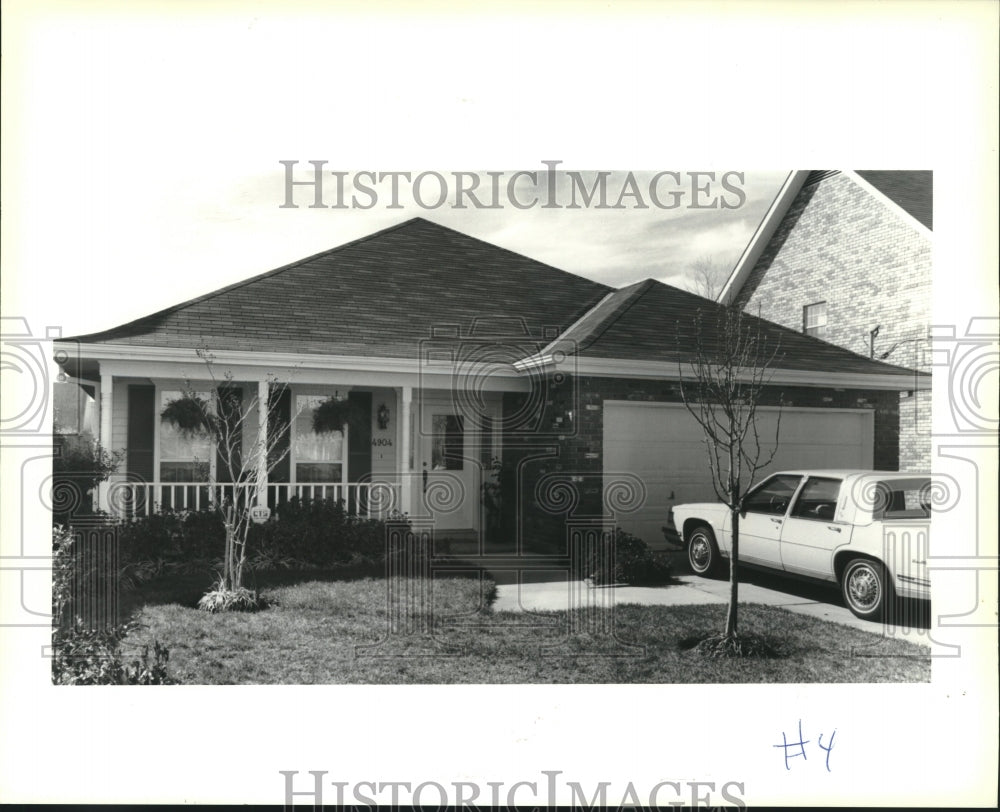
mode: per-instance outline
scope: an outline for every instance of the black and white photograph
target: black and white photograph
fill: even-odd
[[[246,803],[331,805],[746,807],[756,805],[991,806],[997,795],[997,458],[1000,320],[997,296],[997,6],[973,2],[790,6],[781,3],[504,7],[209,3],[4,4],[2,555],[0,801],[7,803]]]

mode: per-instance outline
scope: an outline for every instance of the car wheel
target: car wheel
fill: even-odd
[[[692,531],[688,540],[687,551],[689,564],[694,573],[703,576],[709,576],[719,565],[720,554],[711,528],[705,525],[698,525]]]
[[[857,617],[870,620],[880,620],[885,616],[893,598],[893,589],[884,567],[878,562],[871,559],[860,558],[849,561],[841,577],[842,595],[847,606]]]

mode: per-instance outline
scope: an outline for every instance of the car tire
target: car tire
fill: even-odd
[[[886,617],[894,599],[894,591],[886,570],[880,562],[867,558],[855,558],[848,562],[841,576],[841,587],[844,601],[853,614],[862,619],[877,621]]]
[[[688,537],[687,550],[688,563],[694,573],[700,576],[711,577],[720,566],[720,553],[713,532],[709,526],[701,524],[694,527]]]

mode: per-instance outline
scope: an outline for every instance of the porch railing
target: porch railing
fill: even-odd
[[[252,486],[241,483],[169,482],[118,481],[102,483],[102,490],[106,489],[100,500],[109,512],[123,518],[146,516],[164,510],[196,510],[207,509],[224,501],[244,506],[252,495]],[[385,518],[400,505],[400,487],[398,483],[386,482],[342,483],[318,483],[269,483],[267,487],[267,506],[280,514],[281,506],[293,499],[304,500],[328,499],[342,502],[349,514],[367,518]]]

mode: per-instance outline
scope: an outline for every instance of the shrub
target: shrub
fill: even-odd
[[[603,537],[598,548],[591,551],[590,555],[584,559],[581,577],[588,578],[595,584],[626,583],[636,585],[647,584],[662,584],[669,579],[671,572],[670,564],[654,554],[643,540],[619,528],[614,531],[614,541],[613,562],[608,549],[612,541],[608,536]]]
[[[249,557],[253,562],[290,561],[320,568],[348,564],[378,564],[384,562],[387,535],[393,528],[394,523],[406,522],[400,516],[386,520],[372,519],[351,515],[341,501],[329,499],[292,499],[280,506],[278,518],[251,531]]]
[[[75,538],[70,528],[56,525],[53,529],[52,590],[52,613],[56,626],[61,625],[72,600],[74,573],[74,546]]]
[[[121,522],[119,526],[119,540],[122,560],[127,563],[148,562],[161,560],[167,562],[201,560],[213,560],[222,557],[225,540],[225,529],[219,513],[215,509],[207,508],[196,511],[164,511]]]
[[[176,683],[167,674],[166,666],[170,651],[154,640],[152,658],[148,646],[143,646],[131,660],[127,660],[123,648],[124,638],[135,628],[133,623],[120,624],[105,630],[87,628],[78,620],[67,628],[56,628],[53,632],[53,649],[52,672],[53,683],[59,685],[163,685]]]
[[[198,608],[211,613],[226,612],[254,612],[266,608],[269,604],[260,594],[245,587],[239,587],[235,589],[224,589],[221,582],[217,582],[211,590],[201,597],[198,603]]]
[[[123,456],[121,452],[110,453],[89,435],[55,435],[53,441],[52,511],[54,524],[64,524],[74,517],[93,514],[92,501],[88,496],[99,483],[105,480],[116,470]]]
[[[116,591],[116,553],[114,539],[103,532],[101,526],[67,527],[56,525],[53,529],[52,566],[52,615],[56,626],[67,628],[82,616],[91,625],[102,626],[118,622]]]
[[[284,569],[328,568],[345,565],[379,565],[384,562],[387,534],[393,523],[406,522],[400,516],[387,521],[349,515],[342,502],[331,500],[292,500],[280,506],[280,517],[259,526],[251,526],[248,538],[246,571],[257,572]],[[119,542],[118,577],[122,588],[130,589],[161,576],[207,574],[220,569],[225,543],[225,527],[219,514],[214,508],[197,511],[165,511],[116,523]]]

